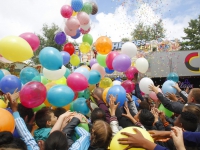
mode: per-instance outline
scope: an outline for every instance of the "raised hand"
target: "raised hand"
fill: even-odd
[[[110,95],[109,98],[110,102],[109,100],[109,104],[111,112],[111,116],[114,116],[117,108],[119,105],[119,101],[115,106],[115,102],[117,98],[112,95]]]

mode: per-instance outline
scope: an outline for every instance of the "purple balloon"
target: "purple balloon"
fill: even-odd
[[[66,36],[64,32],[60,32],[56,33],[56,34],[54,38],[54,41],[59,45],[61,45],[65,43],[66,41]]]
[[[69,63],[70,59],[70,54],[68,52],[62,51],[60,52],[63,58],[63,65],[65,65]]]
[[[90,66],[91,68],[93,64],[97,63],[97,60],[93,58],[93,59],[90,60]]]
[[[131,65],[131,61],[130,57],[124,54],[119,54],[121,55],[116,56],[113,61],[112,64],[112,65],[114,69],[115,70],[119,72],[124,72],[128,70],[128,69]]]

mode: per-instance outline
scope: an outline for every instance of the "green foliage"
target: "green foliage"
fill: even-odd
[[[129,38],[122,38],[121,41],[125,43],[126,42],[130,41]]]

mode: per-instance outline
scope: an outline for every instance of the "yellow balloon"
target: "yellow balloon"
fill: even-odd
[[[103,100],[106,104],[107,103],[106,96],[107,98],[108,89],[109,91],[110,87],[107,87],[103,92],[102,94]]]
[[[55,81],[56,84],[66,85],[66,78],[64,77],[61,78]]]
[[[131,62],[133,63],[130,65],[134,67],[135,66],[135,62]]]
[[[72,16],[76,16],[78,13],[78,12],[73,11]]]
[[[53,81],[51,81],[51,82],[46,84],[45,86],[47,90],[47,91],[52,87],[56,85],[57,84]],[[47,98],[44,102],[45,105],[49,107],[53,106],[48,102]]]
[[[104,89],[108,87],[111,87],[113,84],[111,79],[107,77],[105,77],[101,79],[99,83],[99,87],[104,88]]]
[[[15,62],[22,62],[29,59],[33,56],[33,51],[31,47],[28,43],[27,41],[20,37],[16,36],[8,36],[0,40],[0,53],[2,56],[8,60]]]
[[[91,93],[94,89],[95,89],[96,85],[92,85],[90,84],[88,88]]]
[[[0,108],[5,108],[3,109],[7,108],[8,104],[8,102],[4,102],[1,98],[0,101]]]
[[[70,64],[71,62],[72,66],[78,66],[80,63],[80,59],[78,55],[74,54],[73,54],[70,59]]]
[[[90,51],[91,47],[89,43],[85,42],[84,42],[80,44],[79,48],[81,52],[86,54],[87,53]]]
[[[144,137],[145,138],[150,141],[153,142],[155,141],[153,139],[147,131],[141,128],[137,127],[128,127],[126,128],[125,128],[119,131],[113,138],[110,145],[110,150],[118,150],[116,149],[122,150],[126,148],[127,147],[129,146],[127,145],[123,145],[119,144],[118,139],[123,138],[127,138],[127,136],[121,134],[121,132],[126,132],[131,134],[135,134],[135,130],[134,132],[133,128],[137,128],[142,134]],[[131,150],[145,150],[141,148],[130,148],[132,149],[128,149]]]

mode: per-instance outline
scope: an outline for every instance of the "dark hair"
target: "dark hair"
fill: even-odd
[[[61,115],[65,113],[66,111],[64,108],[60,107],[59,107],[54,110],[54,114],[57,118]]]
[[[153,114],[148,110],[146,109],[142,109],[139,114],[139,116],[138,116],[140,121],[142,125],[147,126],[153,126],[153,125],[155,118]]]
[[[193,98],[194,96],[194,100],[196,101],[196,103],[200,104],[200,89],[198,88],[194,88],[190,91],[193,92],[191,94]]]
[[[68,148],[68,143],[66,135],[62,132],[60,131],[56,131],[52,132],[45,142],[45,150],[67,150]]]
[[[47,121],[50,121],[51,119],[51,118],[50,114],[53,113],[53,110],[49,109],[51,108],[46,107],[44,108],[43,108],[36,113],[35,118],[36,123],[39,128],[46,128]]]
[[[22,140],[18,138],[14,138],[11,132],[5,131],[1,132],[0,133],[0,148],[8,148],[23,150],[27,150],[27,147],[23,140]]]
[[[198,121],[200,121],[200,114],[199,116],[200,112],[200,104],[190,103],[188,104],[186,104],[183,109],[182,111],[186,111],[190,112],[194,114],[198,117]]]
[[[31,108],[27,108],[22,105],[23,104],[18,104],[18,111],[20,115],[24,120],[27,115],[28,119],[27,117],[28,121],[27,119],[28,123],[32,118],[34,115],[34,113],[32,109]]]
[[[97,120],[101,120],[106,121],[106,116],[104,111],[100,108],[96,108],[92,111],[91,116],[91,121],[92,123],[96,121]]]
[[[188,111],[184,111],[186,112],[182,112],[180,116],[180,121],[182,124],[182,126],[185,130],[194,132],[194,130],[195,132],[198,126],[198,117],[194,114]]]
[[[148,102],[146,101],[141,101],[139,105],[139,109],[145,109],[150,110],[150,106]]]

